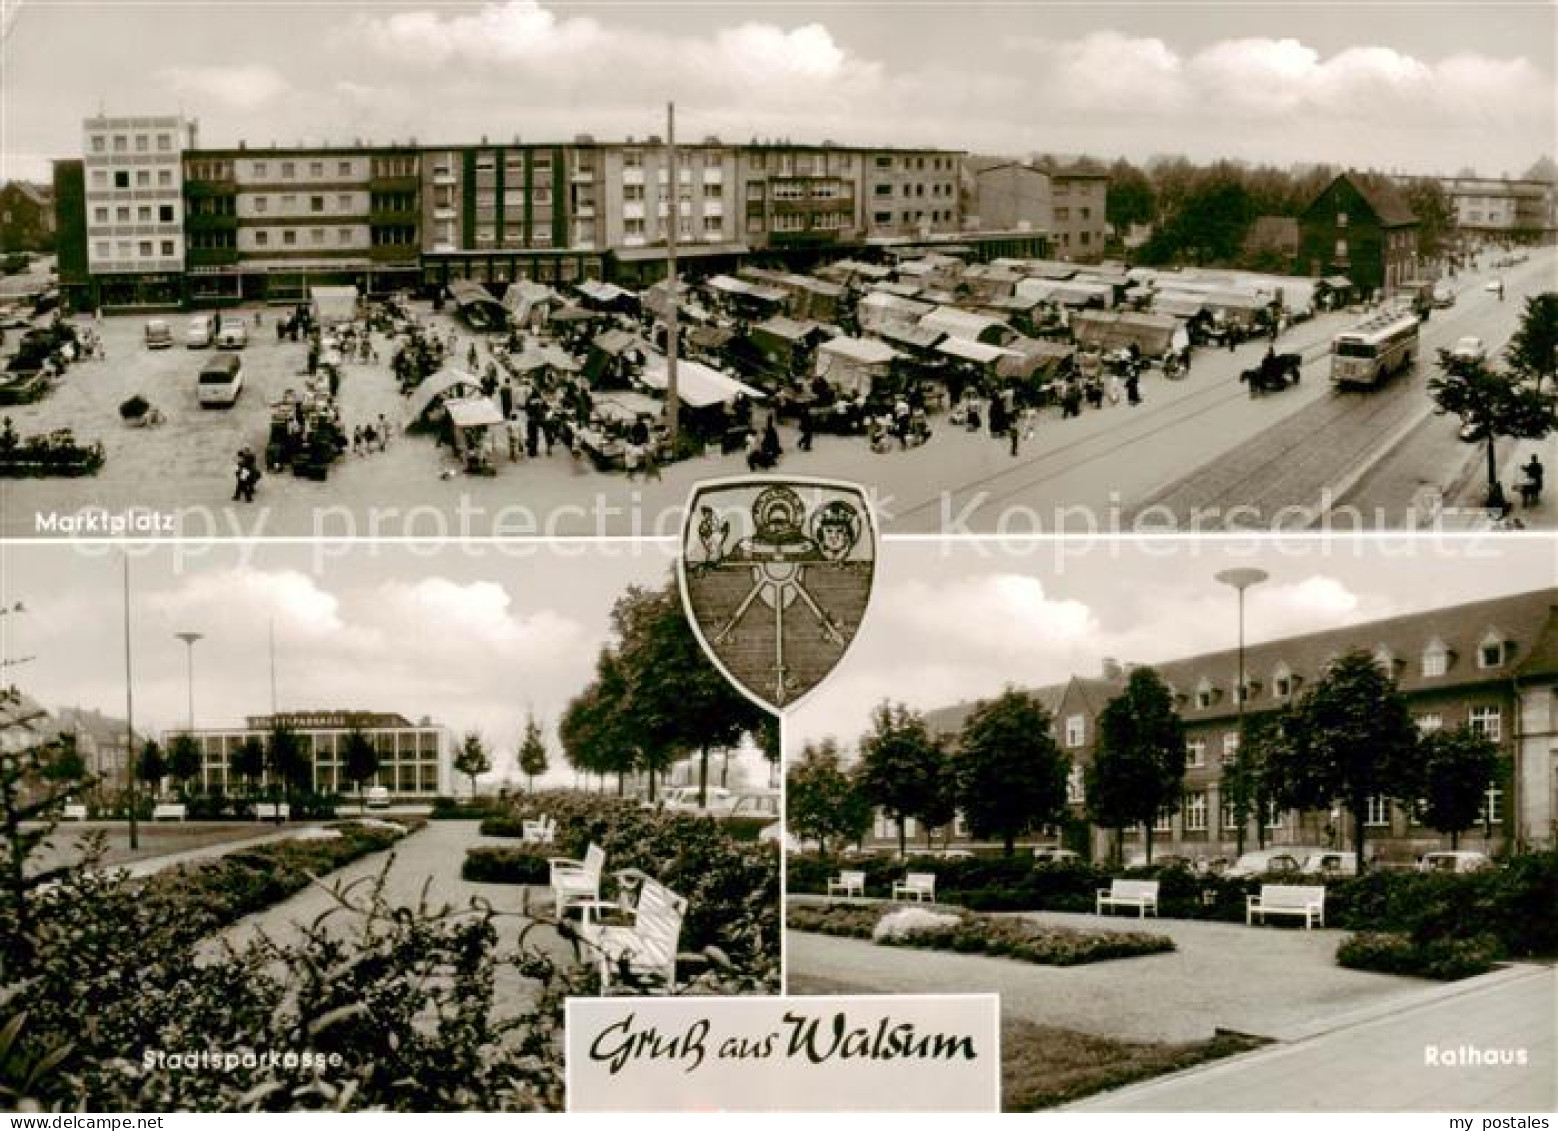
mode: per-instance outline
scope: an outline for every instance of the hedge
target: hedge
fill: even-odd
[[[469,849],[462,867],[461,876],[467,881],[530,885],[544,885],[549,882],[550,872],[547,855],[543,849],[532,850],[518,847],[500,846],[480,846]]]
[[[1417,976],[1446,981],[1451,981],[1487,972],[1493,967],[1500,953],[1500,942],[1491,935],[1483,934],[1468,938],[1443,938],[1424,943],[1415,942],[1408,934],[1396,932],[1364,932],[1350,937],[1337,949],[1337,961],[1341,966],[1382,973]]]

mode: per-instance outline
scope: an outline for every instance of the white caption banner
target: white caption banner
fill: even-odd
[[[567,1097],[571,1112],[637,1111],[820,1112],[997,1112],[1000,1108],[999,1004],[996,994],[982,995],[904,995],[718,998],[573,998],[567,1002]]]

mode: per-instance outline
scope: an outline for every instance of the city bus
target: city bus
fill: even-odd
[[[1409,311],[1398,308],[1377,313],[1350,329],[1336,335],[1331,345],[1331,381],[1338,386],[1375,387],[1395,373],[1411,367],[1419,350],[1419,319]]]

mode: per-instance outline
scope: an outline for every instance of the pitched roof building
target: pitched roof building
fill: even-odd
[[[1379,291],[1388,294],[1415,277],[1419,269],[1418,220],[1398,190],[1383,177],[1349,171],[1339,174],[1316,198],[1299,218],[1298,272],[1314,277],[1345,275],[1364,293]]]

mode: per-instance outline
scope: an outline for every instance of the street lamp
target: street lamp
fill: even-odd
[[[192,737],[194,729],[193,694],[193,670],[192,663],[193,647],[196,642],[203,638],[203,634],[190,631],[182,631],[174,634],[176,638],[184,642],[186,646],[187,656],[187,685],[188,689],[187,722],[187,731]]]
[[[1237,710],[1238,746],[1235,752],[1234,771],[1240,800],[1235,809],[1235,814],[1238,825],[1236,833],[1236,850],[1238,855],[1243,855],[1248,812],[1246,798],[1248,785],[1245,773],[1245,737],[1244,714],[1246,680],[1244,645],[1244,595],[1246,590],[1267,580],[1269,576],[1265,571],[1254,568],[1236,568],[1220,571],[1215,576],[1216,580],[1237,590],[1238,596]],[[1264,820],[1264,814],[1257,814],[1257,821]]]

